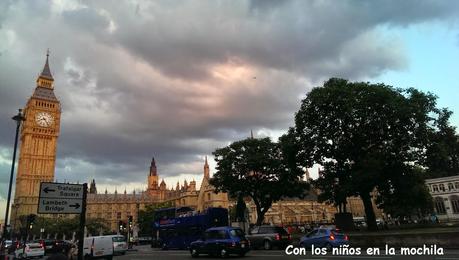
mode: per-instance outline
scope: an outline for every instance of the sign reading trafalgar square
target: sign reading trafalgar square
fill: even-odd
[[[43,214],[79,214],[82,212],[83,200],[83,194],[84,190],[83,185],[77,184],[54,183],[48,182],[42,182],[40,186],[39,202],[38,209],[38,213]]]

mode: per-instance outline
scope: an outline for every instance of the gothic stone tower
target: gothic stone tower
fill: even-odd
[[[158,177],[156,164],[154,159],[153,157],[151,163],[150,168],[150,172],[148,178],[148,186],[147,191],[150,196],[156,196],[156,198],[159,194]]]
[[[20,216],[30,214],[36,214],[37,210],[39,190],[40,183],[54,180],[55,163],[56,159],[57,140],[59,135],[60,127],[61,106],[59,101],[54,94],[54,81],[49,66],[48,60],[49,54],[47,54],[45,65],[42,72],[37,79],[37,84],[33,94],[29,99],[24,109],[25,120],[21,129],[21,143],[19,156],[15,195],[11,219],[15,222]]]

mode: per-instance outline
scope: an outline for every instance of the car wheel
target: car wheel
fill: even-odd
[[[195,258],[199,256],[199,255],[198,251],[194,248],[193,248],[189,250],[191,251],[190,252],[191,256]]]
[[[223,258],[226,258],[228,255],[228,253],[226,249],[224,248],[222,248],[220,252],[220,256]]]
[[[263,248],[266,250],[271,250],[272,246],[271,247],[271,242],[269,240],[265,240],[263,244]]]

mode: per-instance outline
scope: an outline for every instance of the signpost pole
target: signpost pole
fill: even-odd
[[[127,239],[128,249],[131,249],[130,236],[130,224],[128,219],[127,232]]]
[[[87,190],[87,183],[83,183],[83,194],[82,207],[80,217],[80,222],[78,238],[79,241],[78,246],[78,260],[83,260],[83,256],[84,234],[85,225],[86,217],[86,210]]]

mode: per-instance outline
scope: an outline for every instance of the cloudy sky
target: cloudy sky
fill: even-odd
[[[7,1],[0,1],[0,187],[0,214],[4,210],[15,126],[11,118],[26,102],[34,90],[36,77],[44,65],[46,49],[50,49],[50,65],[55,81],[55,92],[62,104],[61,132],[58,144],[56,179],[82,182],[95,178],[100,190],[121,191],[144,188],[151,156],[156,157],[159,173],[169,186],[187,178],[201,179],[204,156],[233,141],[247,137],[252,129],[257,136],[277,137],[293,124],[293,116],[305,94],[331,77],[387,83],[396,87],[415,87],[438,95],[440,106],[449,108],[455,113],[451,122],[459,127],[459,1],[397,1],[301,1],[233,1],[136,1],[80,1],[76,0],[32,1]]]

